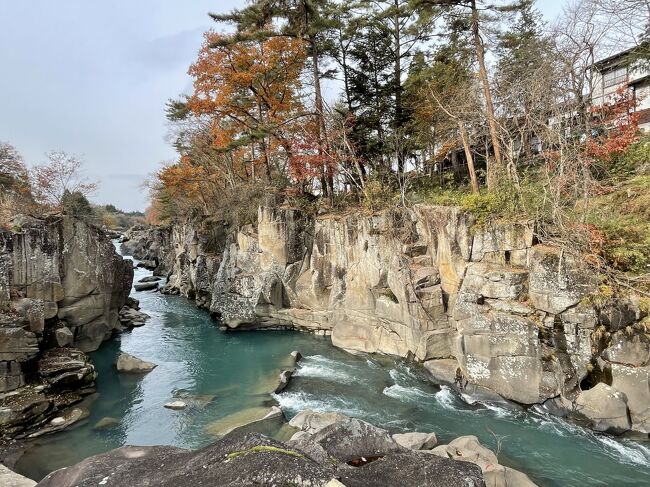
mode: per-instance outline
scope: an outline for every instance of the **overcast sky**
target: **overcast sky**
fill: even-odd
[[[206,12],[225,11],[245,5],[245,0],[0,0],[0,140],[15,145],[30,165],[44,162],[44,153],[50,150],[61,150],[83,157],[89,176],[101,184],[93,199],[99,203],[112,203],[125,210],[143,210],[147,204],[146,190],[141,189],[141,183],[162,161],[174,159],[175,153],[164,141],[166,130],[164,106],[166,100],[191,89],[187,70],[201,45],[203,32],[214,25]],[[538,6],[549,19],[558,12],[564,0],[538,0]]]

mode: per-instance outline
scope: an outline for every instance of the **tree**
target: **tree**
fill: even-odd
[[[34,167],[30,175],[31,185],[36,201],[40,204],[50,209],[57,210],[63,210],[64,195],[69,194],[78,194],[86,198],[97,190],[97,184],[89,180],[84,174],[82,161],[76,157],[61,151],[53,151],[46,154],[48,160],[45,164]]]
[[[622,154],[635,142],[639,139],[638,115],[635,111],[638,100],[635,99],[633,91],[625,87],[621,87],[606,99],[602,105],[591,107],[591,113],[594,119],[592,136],[588,138],[585,149],[588,157],[608,163],[614,156]]]
[[[27,212],[31,210],[33,206],[33,200],[29,183],[28,171],[22,157],[14,147],[10,144],[0,142],[0,227],[8,227],[10,219],[19,212]]]
[[[65,190],[61,199],[61,207],[63,212],[68,215],[83,219],[93,218],[95,215],[94,211],[90,203],[84,194],[79,191],[72,192],[68,190]]]
[[[307,43],[312,72],[312,78],[314,86],[314,108],[317,121],[316,132],[319,154],[323,156],[328,144],[323,97],[321,83],[322,74],[320,66],[322,58],[329,48],[323,45],[329,40],[326,32],[333,28],[334,24],[330,14],[337,9],[330,0],[255,0],[246,8],[233,11],[226,15],[210,14],[215,21],[234,23],[237,28],[237,34],[228,41],[235,43],[252,39],[267,39],[278,36],[285,37],[293,37]],[[324,173],[321,176],[321,189],[324,195],[333,195],[333,186],[332,175]],[[282,27],[277,28],[274,23],[278,18]]]
[[[244,40],[235,43],[219,34],[209,32],[197,60],[190,68],[189,74],[194,78],[194,92],[186,104],[195,116],[209,116],[213,145],[218,151],[232,155],[232,164],[241,163],[248,151],[251,159],[251,169],[248,176],[253,179],[257,176],[255,168],[257,161],[261,161],[267,180],[271,180],[274,173],[283,175],[283,165],[274,155],[278,152],[290,153],[289,134],[293,125],[305,115],[298,93],[301,86],[300,76],[304,67],[305,57],[304,44],[301,40],[278,36],[257,40]]]
[[[504,120],[501,131],[502,143],[509,176],[514,181],[518,181],[517,166],[520,157],[529,160],[532,155],[531,141],[546,123],[550,108],[558,101],[558,90],[547,83],[543,83],[546,89],[539,91],[540,80],[552,75],[554,66],[552,41],[542,33],[541,13],[534,9],[534,0],[521,0],[515,20],[507,30],[499,33],[496,51],[498,55],[494,83],[495,98],[500,115]]]
[[[484,23],[491,21],[489,14],[495,13],[501,16],[518,10],[521,6],[519,1],[500,3],[494,3],[481,0],[414,0],[416,5],[420,7],[430,5],[447,6],[447,14],[451,16],[464,16],[469,13],[471,33],[478,66],[478,76],[481,84],[485,111],[494,158],[494,164],[488,164],[487,171],[487,182],[488,190],[496,189],[499,179],[506,176],[502,153],[498,127],[486,61],[486,50],[483,36],[481,32]]]

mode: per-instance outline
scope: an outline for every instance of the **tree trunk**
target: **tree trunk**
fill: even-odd
[[[486,107],[486,111],[489,130],[494,153],[495,163],[488,167],[487,178],[488,191],[495,189],[499,178],[503,172],[503,163],[501,153],[500,143],[498,137],[494,109],[485,61],[485,54],[484,47],[479,30],[479,13],[476,6],[476,0],[471,0],[472,20],[472,30],[479,67],[479,74],[482,84]]]
[[[474,166],[474,163],[469,142],[469,138],[466,130],[462,122],[459,121],[457,122],[466,158],[467,159],[468,171],[470,176],[472,191],[474,193],[479,193],[479,185]]]
[[[315,108],[318,120],[317,127],[318,153],[321,160],[325,159],[327,143],[327,137],[324,113],[324,106],[322,94],[322,90],[320,80],[319,57],[315,38],[311,35],[310,40],[312,59],[312,73],[314,81],[315,97]],[[321,168],[321,174],[320,178],[323,194],[323,196],[333,198],[333,177],[331,170],[327,165]]]
[[[394,0],[395,13],[394,18],[395,28],[394,32],[395,48],[394,71],[395,95],[395,112],[394,125],[395,135],[398,136],[402,121],[403,112],[402,101],[402,92],[401,77],[402,73],[401,58],[401,40],[400,17],[400,0]],[[399,141],[395,140],[396,156],[397,160],[398,174],[404,173],[404,151],[402,145]]]

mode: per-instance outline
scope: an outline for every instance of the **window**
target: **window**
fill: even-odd
[[[627,67],[621,67],[608,72],[603,74],[603,82],[604,88],[615,86],[624,83],[627,79]]]

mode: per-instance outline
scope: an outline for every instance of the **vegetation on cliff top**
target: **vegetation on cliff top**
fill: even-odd
[[[125,230],[133,225],[144,221],[144,214],[140,212],[125,213],[111,205],[92,205],[87,199],[95,190],[97,185],[85,176],[82,160],[62,152],[51,152],[46,155],[47,162],[29,169],[16,149],[10,143],[0,142],[0,229],[11,229],[11,219],[18,214],[28,214],[36,216],[63,213],[83,219],[89,223],[115,230]]]
[[[531,0],[488,2],[477,1],[395,0],[343,2],[332,0],[253,0],[244,9],[211,15],[220,26],[231,26],[230,32],[209,31],[189,73],[194,81],[194,93],[169,102],[166,108],[179,161],[162,167],[150,180],[152,203],[146,214],[149,222],[198,217],[227,221],[234,227],[254,221],[258,205],[272,200],[313,212],[377,211],[387,207],[419,203],[459,205],[476,216],[478,225],[496,219],[528,219],[537,222],[541,238],[581,251],[604,266],[638,275],[647,274],[650,263],[647,204],[650,145],[639,133],[635,92],[623,87],[597,104],[589,102],[595,87],[594,60],[621,49],[620,38],[611,36],[612,27],[624,27],[640,36],[623,41],[639,46],[633,53],[647,60],[647,31],[633,6],[643,7],[643,0],[625,0],[625,9],[608,0],[571,1],[554,26],[546,26]],[[340,90],[332,104],[326,103],[334,86]],[[325,98],[323,83],[330,87]]]

